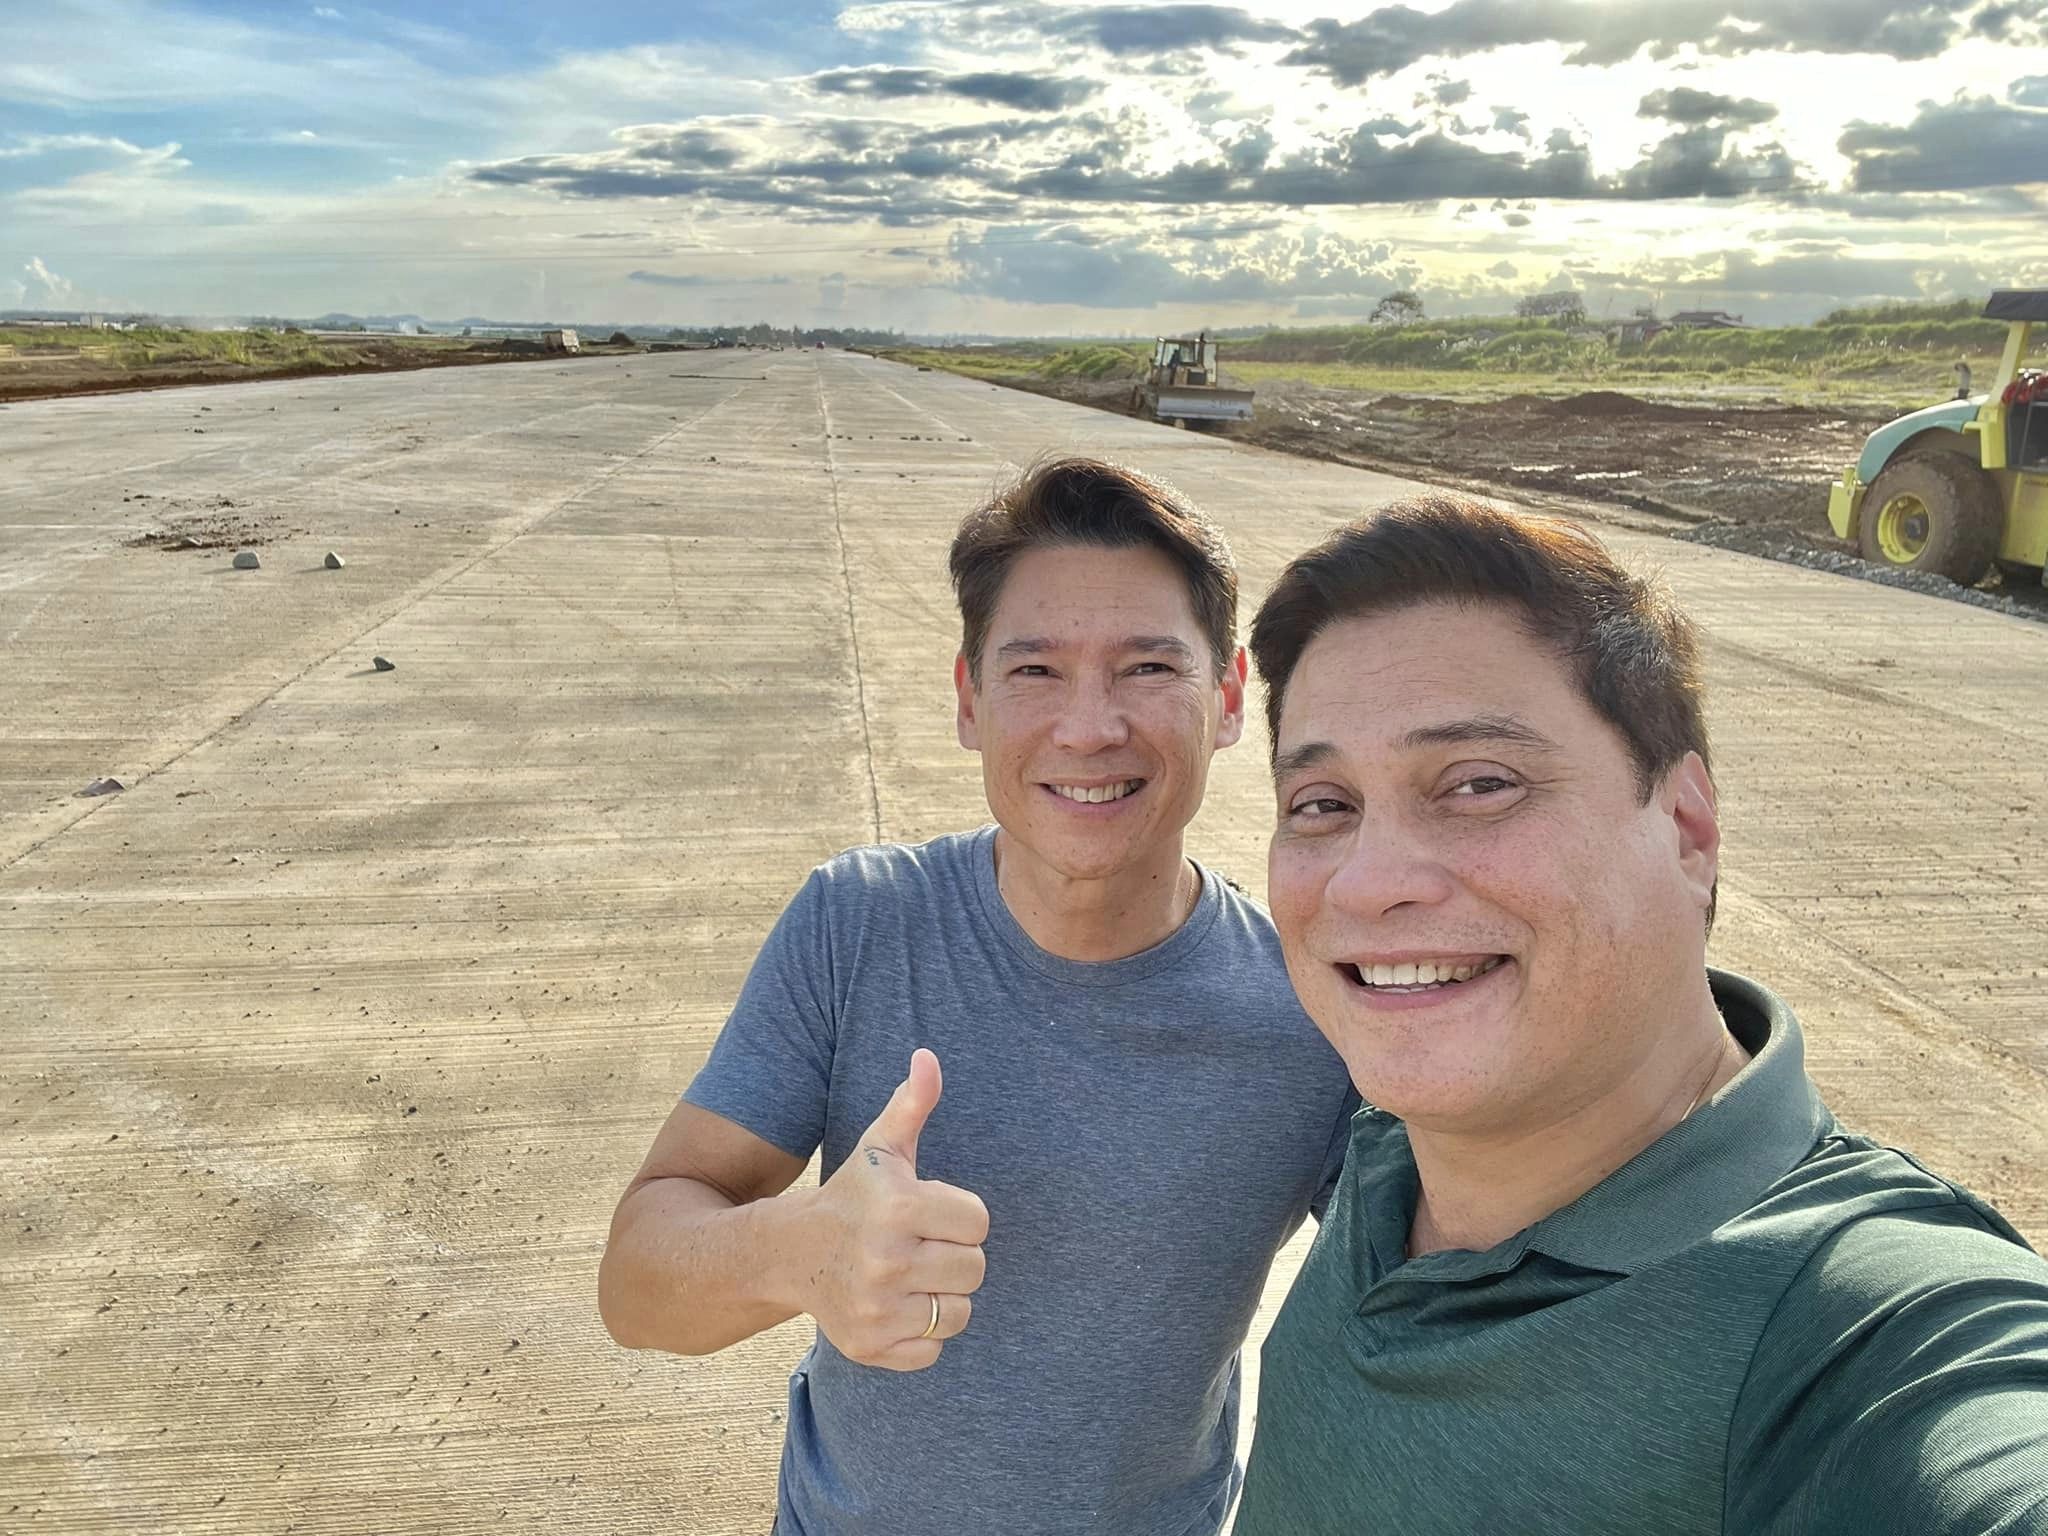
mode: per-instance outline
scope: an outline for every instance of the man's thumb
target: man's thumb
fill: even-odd
[[[862,1144],[887,1149],[908,1162],[914,1172],[918,1153],[918,1140],[926,1120],[939,1101],[942,1090],[942,1076],[938,1058],[930,1049],[920,1048],[913,1053],[909,1073],[870,1127]]]

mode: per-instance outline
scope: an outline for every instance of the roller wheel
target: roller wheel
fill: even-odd
[[[1867,491],[1859,513],[1858,546],[1864,559],[1889,567],[1940,574],[1963,586],[1973,586],[1988,574],[2001,541],[2004,514],[1995,484],[1979,467],[1954,454],[1928,453],[1895,462],[1880,473]]]

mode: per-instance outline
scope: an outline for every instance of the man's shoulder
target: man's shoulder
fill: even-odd
[[[2015,1530],[2035,1528],[2010,1522],[2040,1508],[2048,1451],[2038,1431],[2048,1394],[2048,1265],[1984,1202],[1901,1153],[1855,1136],[1831,1135],[1795,1184],[1829,1222],[1785,1287],[1754,1347],[1731,1429],[1729,1529],[1766,1531]]]
[[[1269,908],[1227,872],[1214,866],[1197,862],[1205,882],[1216,890],[1221,920],[1217,926],[1217,936],[1225,942],[1247,944],[1270,955],[1278,963],[1281,957],[1279,937]]]
[[[2048,1266],[2002,1215],[1972,1192],[1928,1169],[1910,1155],[1857,1135],[1837,1132],[1824,1137],[1809,1157],[1782,1179],[1751,1215],[1764,1221],[1782,1220],[1805,1228],[1808,1253],[1778,1303],[1773,1327],[1840,1338],[1914,1311],[1931,1325],[1954,1305],[1970,1310],[1993,1293],[2011,1299],[2042,1345],[2048,1348]]]
[[[992,829],[985,827],[946,834],[918,843],[877,843],[852,846],[824,861],[812,873],[811,884],[826,902],[890,900],[914,903],[936,896],[965,898],[974,884],[975,858],[983,853]]]

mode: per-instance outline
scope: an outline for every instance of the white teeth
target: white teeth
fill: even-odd
[[[1141,786],[1143,781],[1134,779],[1110,786],[1080,787],[1053,784],[1049,786],[1054,792],[1062,797],[1082,803],[1102,803],[1123,798]]]
[[[1477,965],[1422,962],[1393,965],[1374,965],[1354,964],[1350,966],[1361,984],[1379,987],[1433,985],[1463,982],[1488,973],[1502,963],[1502,957],[1497,956]]]

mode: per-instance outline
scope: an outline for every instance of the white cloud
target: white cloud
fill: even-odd
[[[338,21],[343,19],[342,13],[335,9],[325,6],[315,6],[312,10],[313,15],[322,19]]]
[[[28,281],[23,287],[24,295],[34,294],[38,307],[49,308],[68,307],[73,295],[73,283],[48,269],[40,256],[32,256],[24,268]]]
[[[121,138],[96,134],[73,133],[69,134],[33,134],[19,137],[14,143],[0,146],[0,159],[24,158],[63,151],[104,150],[131,157],[142,157],[149,152]]]

